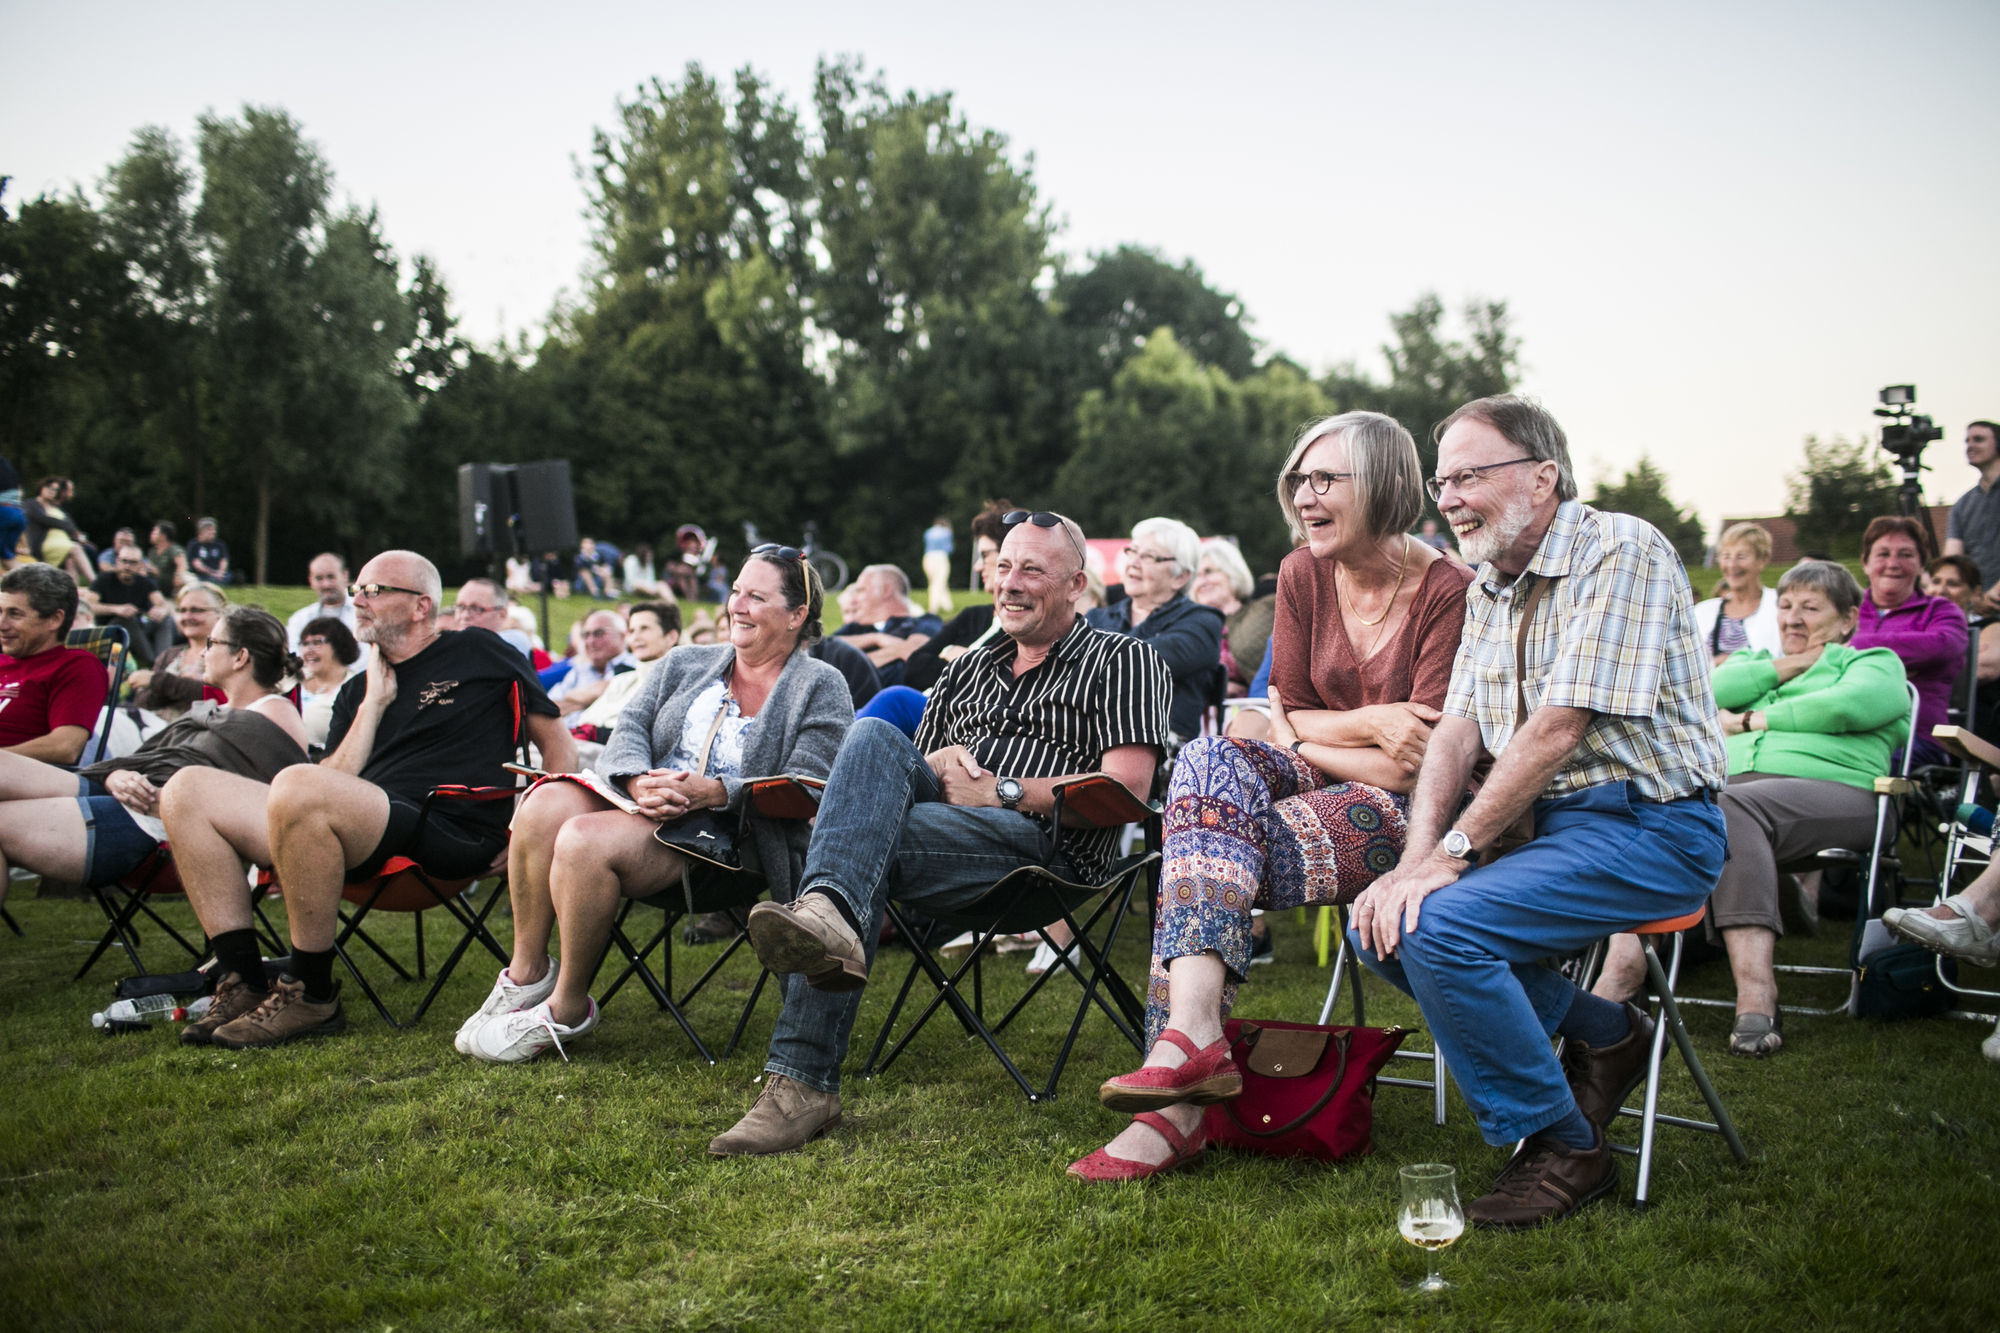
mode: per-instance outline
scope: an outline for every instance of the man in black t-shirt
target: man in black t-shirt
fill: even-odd
[[[227,585],[230,580],[228,545],[219,538],[216,520],[208,517],[198,519],[195,538],[187,547],[189,569],[196,578],[220,585]]]
[[[183,884],[209,938],[223,976],[210,1014],[183,1030],[183,1042],[240,1048],[338,1032],[345,1024],[332,974],[338,906],[345,883],[371,878],[391,856],[407,856],[439,879],[463,878],[483,872],[504,849],[512,801],[424,801],[435,787],[512,787],[506,769],[522,737],[534,741],[549,771],[574,771],[575,746],[524,658],[488,630],[438,631],[436,617],[442,589],[435,565],[413,552],[389,551],[368,562],[352,590],[359,640],[376,645],[367,671],[348,680],[336,698],[325,760],[284,770],[270,786],[212,768],[184,768],[163,790],[159,805]],[[273,867],[284,890],[292,947],[291,969],[267,994],[242,861]]]
[[[113,571],[99,575],[89,586],[91,608],[99,625],[122,625],[127,629],[133,656],[149,667],[171,641],[171,608],[152,576],[148,561],[136,546],[120,548]]]

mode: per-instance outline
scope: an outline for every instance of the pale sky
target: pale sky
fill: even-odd
[[[586,231],[575,164],[643,79],[675,80],[691,60],[721,79],[747,63],[803,107],[818,57],[858,52],[898,90],[951,91],[971,124],[1005,133],[1061,224],[1057,246],[1077,256],[1131,242],[1197,262],[1213,284],[1243,298],[1258,338],[1318,371],[1350,358],[1378,371],[1387,315],[1433,288],[1453,307],[1474,296],[1508,301],[1524,346],[1524,384],[1565,422],[1585,483],[1651,453],[1704,518],[1779,511],[1805,435],[1872,431],[1876,389],[1911,380],[1947,436],[1928,451],[1927,495],[1955,496],[1973,480],[1960,446],[1967,420],[2000,417],[2000,71],[2000,7],[1989,0],[1641,5],[1590,3],[1045,4],[517,4],[0,3],[0,173],[14,176],[8,201],[95,184],[141,124],[162,124],[191,144],[197,115],[255,103],[286,108],[322,150],[346,198],[378,206],[391,244],[438,261],[468,334],[485,341],[538,327],[584,265]]]

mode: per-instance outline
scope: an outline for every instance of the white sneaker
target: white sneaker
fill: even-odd
[[[939,946],[938,952],[942,954],[961,953],[971,949],[978,940],[978,935],[970,930],[956,936]]]
[[[1062,955],[1044,939],[1036,948],[1025,970],[1030,977],[1038,977],[1049,971],[1058,967],[1060,958],[1069,952],[1068,948],[1064,949]]]
[[[517,985],[511,982],[507,971],[503,966],[489,995],[481,1007],[462,1024],[455,1037],[454,1045],[459,1054],[474,1054],[473,1041],[477,1031],[498,1015],[533,1007],[548,999],[556,985],[559,961],[552,957],[543,980],[525,985]]]
[[[1983,1055],[1989,1062],[2000,1063],[2000,1023],[1997,1022],[1995,1032],[1987,1037],[1982,1044],[1981,1050]]]
[[[494,1063],[518,1063],[533,1059],[553,1048],[567,1060],[562,1041],[590,1033],[599,1023],[599,1010],[592,998],[586,1018],[572,1028],[555,1022],[546,1000],[525,1010],[517,1010],[499,1015],[477,1030],[472,1039],[470,1054],[483,1061]]]

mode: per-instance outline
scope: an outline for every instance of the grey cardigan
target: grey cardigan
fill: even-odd
[[[800,649],[791,654],[755,722],[744,734],[743,771],[752,777],[787,774],[825,778],[853,717],[850,691],[841,673]],[[627,702],[595,768],[622,788],[627,779],[662,765],[679,743],[690,706],[699,692],[723,676],[735,658],[733,645],[684,645],[671,650]],[[752,817],[746,827],[774,900],[787,901],[803,865],[811,828],[805,821],[773,821]],[[730,811],[744,814],[745,782],[739,778],[723,778]]]

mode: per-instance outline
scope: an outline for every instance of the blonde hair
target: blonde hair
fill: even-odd
[[[1754,522],[1740,522],[1730,526],[1723,531],[1717,541],[1718,556],[1722,550],[1732,545],[1746,545],[1760,564],[1768,563],[1771,557],[1773,540],[1770,532],[1761,525]]]

